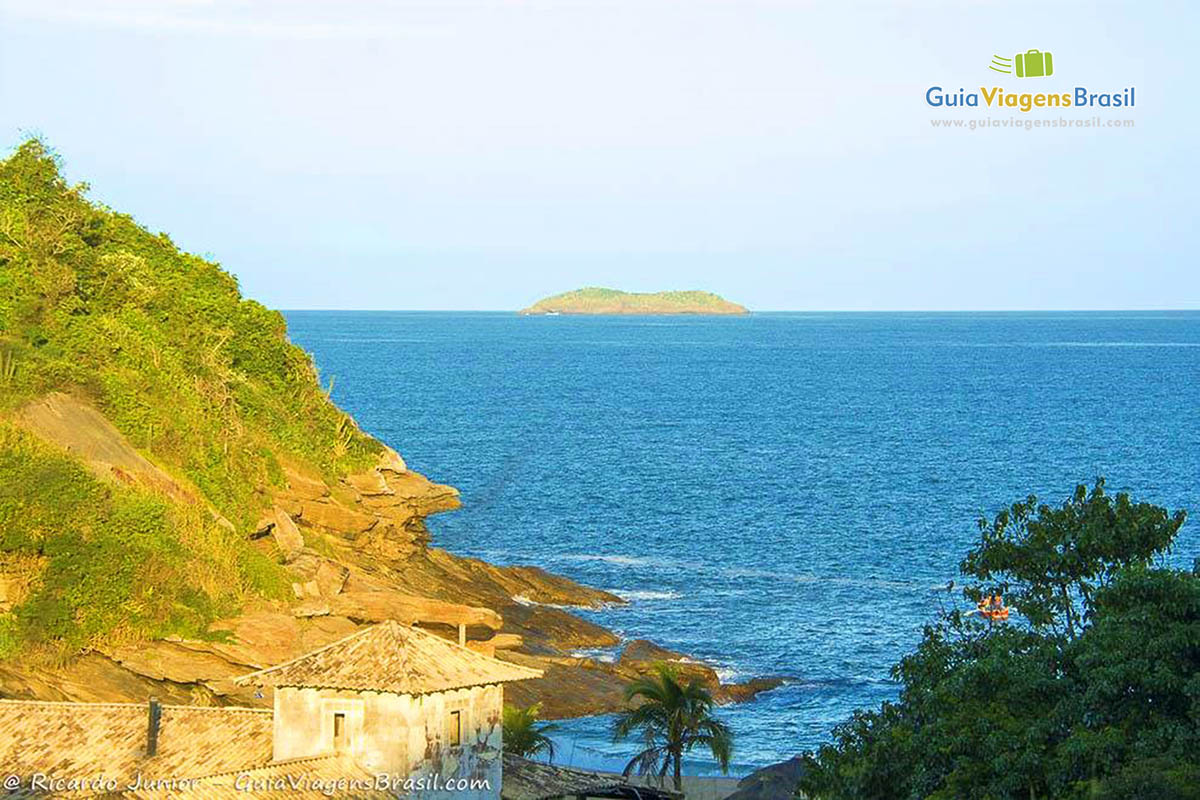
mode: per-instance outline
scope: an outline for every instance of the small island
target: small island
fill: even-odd
[[[655,315],[672,314],[737,315],[749,313],[748,309],[741,305],[729,301],[713,293],[702,291],[668,291],[652,293],[634,293],[605,288],[589,287],[552,296],[541,300],[521,311],[521,315],[554,314],[588,314],[592,315],[633,314]]]

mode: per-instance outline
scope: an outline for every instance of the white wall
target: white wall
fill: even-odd
[[[275,690],[274,755],[275,761],[329,754],[334,751],[333,714],[345,713],[349,753],[372,774],[387,774],[395,785],[407,778],[426,780],[425,787],[399,792],[424,797],[497,798],[500,791],[503,687],[494,685],[417,696],[380,692],[355,692],[327,689],[281,687]],[[461,711],[462,743],[459,747],[448,746],[450,711]],[[441,790],[449,780],[487,781],[488,788]]]

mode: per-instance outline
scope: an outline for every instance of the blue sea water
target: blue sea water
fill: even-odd
[[[292,339],[313,353],[325,379],[336,378],[334,398],[369,431],[396,448],[414,469],[462,489],[464,509],[429,521],[438,546],[502,563],[533,563],[627,597],[630,605],[584,614],[630,638],[646,637],[719,666],[728,678],[787,675],[787,686],[721,712],[737,734],[736,774],[819,745],[850,712],[896,696],[888,668],[919,641],[921,627],[954,599],[943,589],[976,534],[975,521],[1032,492],[1055,502],[1098,475],[1143,499],[1200,514],[1200,312],[943,314],[756,314],[745,318],[531,317],[491,313],[289,312]],[[558,760],[579,765],[621,766],[634,746],[611,743],[605,718],[566,722]],[[1195,518],[1185,528],[1172,561],[1188,565],[1200,552]],[[712,770],[701,758],[692,771]]]

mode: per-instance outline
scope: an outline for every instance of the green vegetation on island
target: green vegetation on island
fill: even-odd
[[[283,484],[283,463],[333,477],[374,462],[382,448],[329,400],[309,355],[288,341],[283,316],[241,296],[235,279],[214,263],[180,251],[165,234],[151,234],[129,217],[86,200],[86,186],[68,186],[54,157],[38,141],[28,141],[0,165],[0,657],[40,651],[63,656],[100,643],[176,634],[202,637],[212,619],[231,612],[251,596],[279,597],[291,591],[282,567],[249,544],[246,535],[269,502],[266,489]],[[19,425],[23,408],[55,391],[97,408],[135,448],[200,502],[179,502],[168,492],[134,482],[102,480],[68,452],[43,444]]]
[[[1200,797],[1200,564],[1188,571],[1166,567],[1161,558],[1171,547],[1186,515],[1117,495],[1109,496],[1100,480],[1091,491],[1082,485],[1060,508],[1039,504],[1033,496],[980,525],[980,539],[962,563],[966,598],[975,603],[999,596],[1015,612],[1009,622],[951,609],[925,630],[922,644],[893,669],[901,686],[899,700],[857,714],[835,731],[834,741],[809,759],[798,796],[815,800],[1147,800],[1195,800]]]
[[[671,291],[652,293],[631,293],[618,290],[592,287],[563,293],[539,301],[519,313],[527,315],[546,314],[586,314],[597,315],[620,314],[693,314],[724,315],[747,314],[748,310],[743,306],[729,301],[715,294],[702,291]]]

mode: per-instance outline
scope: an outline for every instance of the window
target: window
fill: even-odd
[[[448,729],[448,744],[452,747],[456,747],[462,745],[462,712],[457,710],[449,712]]]
[[[346,713],[335,713],[333,716],[333,732],[334,748],[335,752],[341,752],[347,749],[346,720]]]
[[[363,746],[364,728],[364,701],[355,698],[337,697],[321,698],[320,705],[320,740],[323,751],[337,753],[354,752]]]

